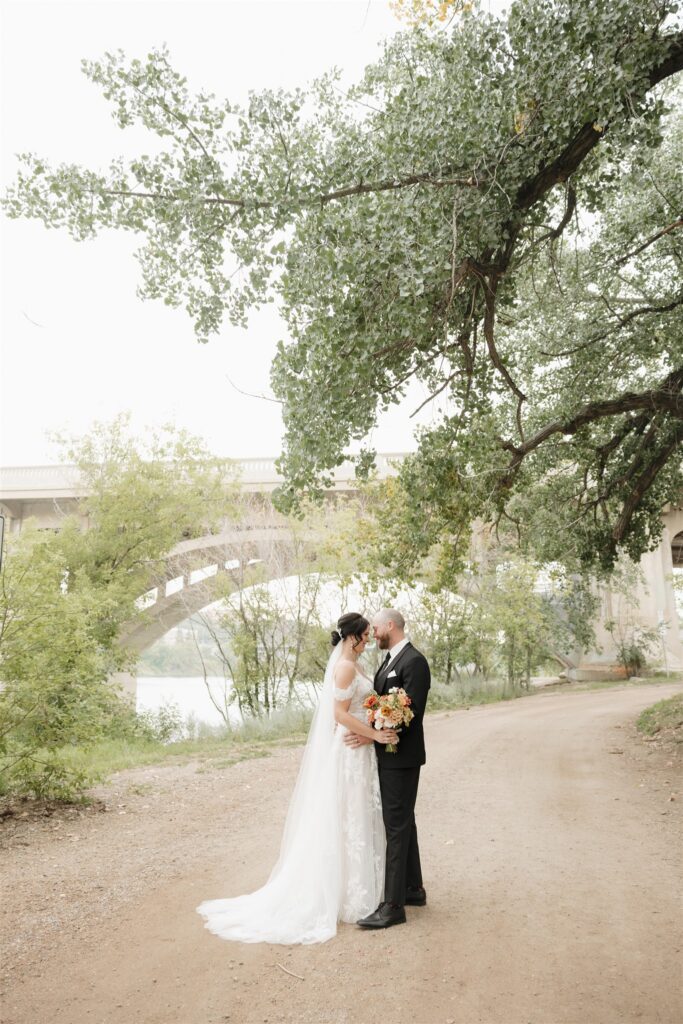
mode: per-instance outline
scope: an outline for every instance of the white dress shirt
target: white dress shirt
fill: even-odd
[[[405,636],[402,640],[389,649],[389,653],[390,659],[387,665],[387,670],[389,670],[392,663],[396,657],[405,646],[409,643],[409,639]]]

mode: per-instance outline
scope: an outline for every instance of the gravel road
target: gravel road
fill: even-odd
[[[262,885],[276,859],[284,816],[301,753],[298,747],[277,748],[271,756],[206,770],[200,763],[125,770],[94,792],[101,803],[87,812],[13,820],[0,828],[3,867],[2,1024],[455,1024],[678,1024],[683,1018],[681,845],[683,796],[681,756],[638,738],[632,724],[641,709],[682,689],[679,683],[592,691],[543,693],[519,700],[427,717],[428,764],[422,773],[417,812],[429,906],[408,909],[408,924],[374,934],[343,924],[336,938],[320,946],[286,947],[226,943],[207,932],[195,908],[203,899],[240,894]]]

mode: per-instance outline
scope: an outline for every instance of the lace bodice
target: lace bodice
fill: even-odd
[[[363,707],[363,702],[367,695],[373,691],[372,682],[358,671],[349,688],[344,688],[334,687],[333,692],[335,700],[342,701],[352,700],[349,707],[349,713],[365,722],[367,713]]]

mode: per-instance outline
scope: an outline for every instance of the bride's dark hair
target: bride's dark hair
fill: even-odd
[[[337,622],[337,628],[331,632],[331,642],[333,647],[349,636],[353,636],[356,639],[357,643],[353,645],[354,649],[361,641],[363,634],[369,626],[369,621],[364,617],[358,613],[347,613],[339,618]]]

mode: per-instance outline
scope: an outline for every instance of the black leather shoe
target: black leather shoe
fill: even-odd
[[[383,902],[379,906],[376,911],[356,923],[362,928],[377,929],[386,928],[398,924],[406,922],[405,909],[401,906],[397,906],[387,902]]]
[[[405,904],[412,906],[425,906],[427,901],[426,892],[423,886],[419,888],[408,888],[406,891],[406,895]]]

